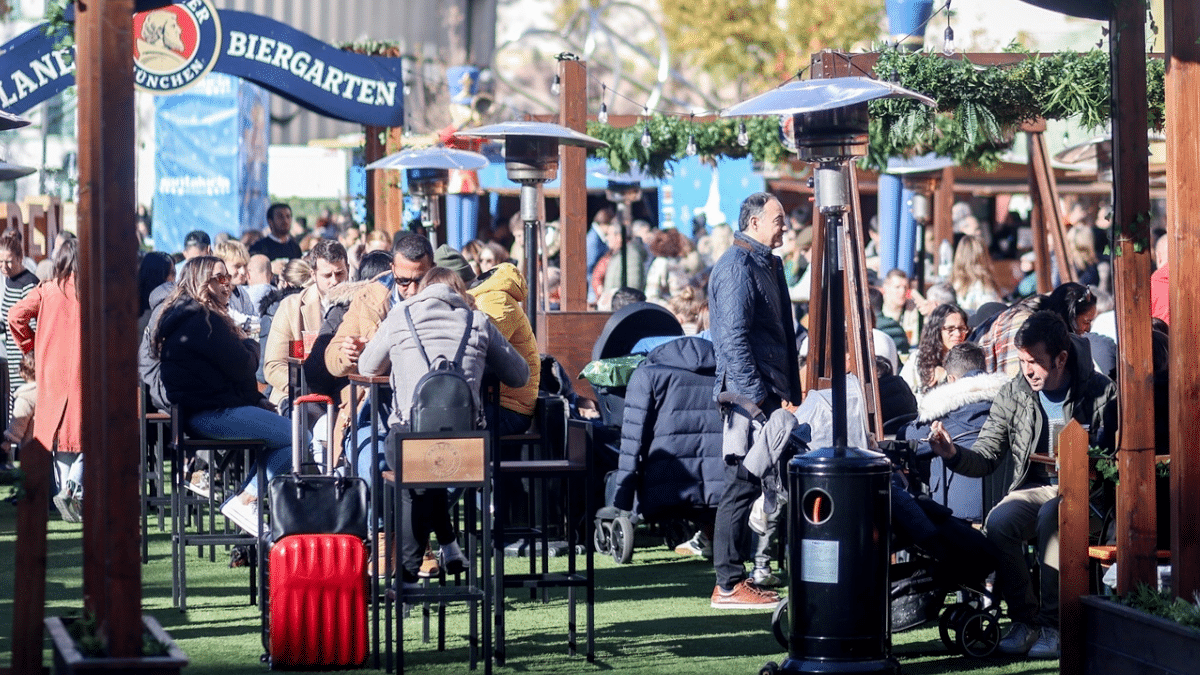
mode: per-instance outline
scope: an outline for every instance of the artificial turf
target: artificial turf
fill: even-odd
[[[567,613],[565,591],[552,592],[548,603],[530,599],[528,591],[511,590],[507,596],[507,664],[496,672],[559,673],[611,672],[716,675],[758,672],[767,661],[780,661],[787,655],[772,636],[768,612],[715,610],[708,607],[714,579],[711,563],[697,557],[681,557],[663,547],[662,541],[639,533],[633,562],[619,566],[606,556],[596,555],[596,662],[566,655]],[[227,556],[219,552],[217,563],[192,557],[188,564],[189,612],[183,613],[171,607],[169,534],[150,527],[150,560],[143,568],[143,610],[157,618],[191,659],[186,672],[197,675],[263,672],[258,611],[248,605],[246,569],[228,569]],[[975,659],[950,655],[939,641],[935,624],[893,635],[894,650],[904,674],[1045,674],[1058,672],[1058,663],[991,658]],[[58,615],[79,611],[81,604],[81,526],[66,524],[53,514],[50,520],[46,615]],[[406,671],[412,673],[466,673],[467,665],[465,610],[460,605],[449,608],[447,651],[437,652],[434,644],[421,643],[419,611],[406,624]],[[11,561],[0,576],[0,668],[9,666],[11,658],[13,571]],[[16,507],[0,501],[0,560],[14,560]],[[584,614],[579,614],[581,644]],[[50,664],[50,649],[47,642],[45,662]],[[528,564],[509,558],[510,566]]]

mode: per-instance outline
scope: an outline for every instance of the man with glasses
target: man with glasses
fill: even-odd
[[[434,267],[434,252],[428,239],[418,234],[410,232],[401,235],[394,241],[391,273],[363,287],[351,302],[344,319],[325,352],[325,364],[332,377],[344,377],[358,372],[357,361],[364,347],[375,334],[381,322],[396,303],[416,295],[421,280],[428,271]],[[354,421],[359,447],[359,474],[370,483],[372,478],[372,458],[376,463],[383,462],[382,443],[373,459],[369,450],[370,441],[369,410],[364,408]],[[381,395],[379,420],[387,420],[392,397],[390,391]],[[341,414],[353,415],[355,411],[349,411],[347,398],[338,420],[346,419]],[[386,428],[382,428],[380,434],[386,434]]]

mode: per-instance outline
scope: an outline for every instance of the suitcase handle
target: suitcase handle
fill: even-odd
[[[329,460],[333,453],[334,426],[336,417],[336,413],[333,399],[327,395],[311,393],[296,398],[292,405],[292,466],[294,472],[299,473],[302,466],[309,463],[302,463],[303,448],[300,418],[304,404],[311,403],[324,404],[326,408],[326,414],[328,426],[327,437],[327,462],[330,476],[333,474],[334,468]]]

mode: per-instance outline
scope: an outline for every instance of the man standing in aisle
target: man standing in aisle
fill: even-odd
[[[1006,454],[1011,453],[1015,475],[1008,494],[986,516],[986,535],[1001,551],[995,580],[1014,623],[999,645],[1001,653],[1039,658],[1059,658],[1058,489],[1057,480],[1047,469],[1056,449],[1058,432],[1073,418],[1088,429],[1090,445],[1112,450],[1116,431],[1116,387],[1110,379],[1095,371],[1084,340],[1071,336],[1065,323],[1054,311],[1034,312],[1016,334],[1014,341],[1022,373],[1003,386],[995,397],[990,414],[971,449],[955,444],[939,420],[932,423],[930,446],[950,470],[968,476],[984,476],[999,468]],[[1025,555],[1026,541],[1037,536],[1040,586],[1040,608]],[[1034,456],[1043,456],[1044,462],[1033,461]]]
[[[289,205],[282,203],[274,203],[267,210],[268,235],[260,239],[249,248],[250,255],[262,254],[267,256],[271,261],[297,259],[303,255],[298,242],[290,234],[292,223],[292,211]]]
[[[797,350],[787,286],[781,262],[771,251],[780,246],[787,220],[780,202],[772,194],[761,192],[751,195],[742,203],[734,244],[724,253],[714,267],[709,284],[711,329],[717,363],[714,399],[726,391],[754,402],[768,416],[780,407],[791,409],[801,396]],[[741,464],[751,444],[750,425],[743,415],[723,408],[723,454],[726,462],[725,484],[716,517],[713,546],[716,583],[711,600],[713,609],[772,609],[779,603],[779,595],[748,580],[743,562],[752,556],[748,519],[753,502],[762,492],[761,482]]]

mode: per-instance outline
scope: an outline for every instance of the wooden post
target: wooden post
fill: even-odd
[[[1043,132],[1046,124],[1042,121],[1036,130],[1027,130],[1031,195],[1036,206],[1033,226],[1038,272],[1038,293],[1048,293],[1053,287],[1050,274],[1050,258],[1045,240],[1047,232],[1054,240],[1057,253],[1054,257],[1061,282],[1075,281],[1076,276],[1067,259],[1062,217],[1059,206],[1058,193]],[[1038,223],[1042,226],[1039,233]],[[1043,280],[1046,285],[1043,291]]]
[[[380,219],[379,208],[382,204],[388,171],[372,170],[366,177],[365,181],[366,193],[365,198],[366,216],[373,229],[379,229]],[[364,151],[363,155],[364,165],[368,165],[386,156],[385,143],[381,138],[388,132],[386,128],[375,126],[364,126]],[[365,231],[361,234],[365,237]]]
[[[77,77],[79,104],[79,288],[83,336],[60,336],[63,340],[82,339],[83,420],[81,445],[86,458],[84,514],[84,605],[98,617],[100,635],[112,657],[140,656],[142,642],[141,601],[142,597],[139,540],[139,458],[137,398],[130,395],[129,383],[137,381],[135,328],[137,312],[136,276],[129,272],[137,269],[134,186],[134,100],[132,15],[134,0],[96,0],[76,4]]]
[[[35,440],[21,448],[21,468],[24,474],[24,495],[18,504],[17,531],[17,543],[14,564],[14,587],[12,641],[12,672],[16,675],[43,675],[43,629],[47,560],[47,534],[49,490],[51,481],[52,461],[49,451]]]
[[[848,169],[849,178],[851,210],[846,219],[848,235],[843,248],[843,259],[846,263],[845,301],[848,332],[853,339],[848,341],[853,359],[848,371],[858,376],[864,397],[864,411],[867,417],[867,430],[875,435],[876,439],[883,439],[883,424],[875,363],[874,342],[871,329],[874,323],[866,275],[864,232],[862,221],[856,168],[851,162]]]
[[[1089,522],[1088,485],[1089,462],[1088,455],[1088,435],[1077,420],[1071,420],[1060,433],[1057,458],[1060,466],[1059,475],[1059,563],[1060,639],[1061,651],[1060,672],[1064,675],[1083,675],[1086,646],[1086,623],[1080,598],[1088,593],[1089,568],[1088,551]]]
[[[1121,479],[1117,491],[1117,523],[1118,593],[1129,593],[1136,582],[1154,583],[1157,578],[1153,371],[1152,367],[1149,294],[1150,260],[1150,220],[1145,43],[1145,6],[1128,0],[1114,4],[1114,13],[1110,23],[1114,191],[1113,237],[1114,299],[1119,322],[1118,397],[1119,414],[1118,461]],[[1169,183],[1180,179],[1179,174],[1172,174]]]
[[[940,179],[934,193],[934,200],[933,217],[935,269],[933,275],[926,269],[926,277],[936,276],[937,272],[942,266],[952,264],[953,250],[951,250],[951,260],[943,260],[941,254],[941,242],[946,241],[953,243],[953,228],[952,213],[955,195],[954,190],[954,167],[947,167],[942,170]],[[921,336],[917,335],[914,340],[914,344]],[[920,292],[924,293],[926,289],[920,288]]]
[[[828,360],[828,334],[823,321],[828,312],[825,241],[825,219],[818,209],[813,208],[813,232],[810,267],[810,278],[811,282],[808,318],[808,349],[806,361],[805,375],[802,382],[802,391],[807,395],[810,391],[821,387],[821,382],[829,377]]]
[[[1167,183],[1171,324],[1177,327],[1170,355],[1170,401],[1172,587],[1177,596],[1190,601],[1200,587],[1200,519],[1195,517],[1200,510],[1200,436],[1196,432],[1200,424],[1200,352],[1190,340],[1200,319],[1200,301],[1192,284],[1200,272],[1200,228],[1194,220],[1200,204],[1200,73],[1200,45],[1195,41],[1200,28],[1200,7],[1192,0],[1165,0],[1166,51],[1168,58],[1166,79],[1167,159],[1169,179]]]
[[[583,311],[587,310],[586,239],[588,230],[586,180],[586,148],[563,146],[560,150],[560,229],[561,311]],[[583,133],[587,132],[586,62],[566,59],[557,62],[561,84],[559,124]]]

